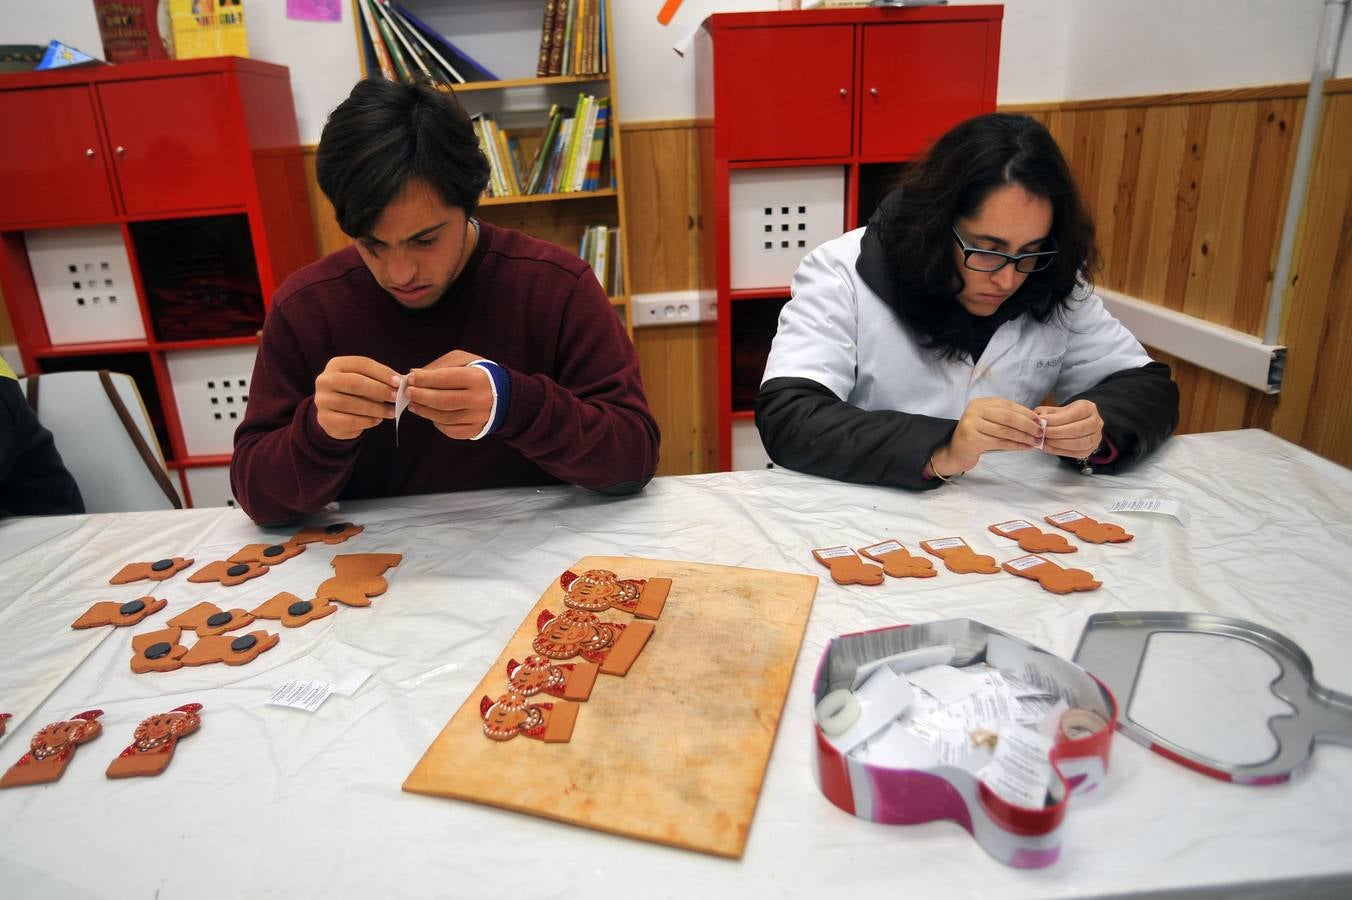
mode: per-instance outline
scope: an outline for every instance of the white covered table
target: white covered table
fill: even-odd
[[[811,769],[811,679],[824,645],[835,634],[903,623],[967,616],[1070,658],[1090,613],[1126,610],[1201,611],[1246,619],[1283,632],[1307,652],[1323,685],[1352,689],[1352,473],[1260,431],[1177,437],[1148,463],[1126,476],[1086,478],[1038,454],[996,454],[959,482],[926,495],[837,483],[782,470],[656,479],[641,496],[616,501],[569,488],[499,490],[346,504],[332,516],[365,524],[365,533],[339,547],[314,546],[265,577],[232,589],[173,580],[112,587],[106,581],[125,562],[185,554],[204,564],[249,544],[286,539],[295,529],[260,531],[239,511],[221,509],[0,521],[0,710],[16,714],[0,744],[0,769],[12,765],[40,726],[90,708],[104,709],[105,734],[80,750],[61,782],[0,792],[0,894],[7,897],[470,896],[876,896],[1080,896],[1212,886],[1229,895],[1286,881],[1281,890],[1352,891],[1352,750],[1321,744],[1311,767],[1287,784],[1261,788],[1230,785],[1180,767],[1118,736],[1105,786],[1070,803],[1060,861],[1043,870],[1001,866],[955,823],[882,826],[847,816],[817,792]],[[597,554],[692,560],[819,575],[818,590],[743,860],[723,860],[465,803],[402,793],[402,781],[552,580],[580,557]],[[95,600],[166,596],[173,614],[202,599],[249,610],[282,589],[309,598],[335,552],[402,552],[385,596],[296,630],[259,622],[283,641],[250,665],[133,676],[129,635],[165,621],[165,612],[130,630],[71,631],[69,624]],[[839,587],[811,557],[810,548],[897,538],[914,548],[920,539],[957,534],[1001,560],[1020,551],[985,531],[988,524],[1071,508],[1125,524],[1138,536],[1130,545],[1082,548],[1067,564],[1092,568],[1106,584],[1097,592],[1058,597],[1008,575],[889,580],[881,587]],[[194,700],[204,705],[202,730],[184,741],[167,773],[156,779],[107,780],[102,773],[142,718]],[[272,690],[288,678],[339,678],[359,668],[374,673],[353,697],[333,696],[314,714],[264,705]],[[1105,514],[1111,500],[1149,495],[1183,501],[1193,516],[1188,529],[1169,518]]]

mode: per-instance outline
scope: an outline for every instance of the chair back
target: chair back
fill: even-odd
[[[41,424],[52,432],[58,451],[80,489],[87,512],[122,512],[182,508],[182,501],[169,476],[155,432],[134,380],[129,375],[104,371],[75,371],[33,375],[19,381]]]

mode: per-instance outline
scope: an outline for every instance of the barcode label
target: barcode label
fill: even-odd
[[[927,542],[928,548],[936,550],[948,549],[966,546],[966,542],[962,538],[954,537],[935,540]]]

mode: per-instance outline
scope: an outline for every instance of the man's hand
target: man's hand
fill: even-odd
[[[355,439],[365,430],[393,417],[395,399],[400,377],[392,368],[368,358],[357,356],[345,356],[332,358],[315,381],[315,404],[318,424],[329,437],[341,440]]]
[[[1039,407],[1033,412],[1047,421],[1046,438],[1043,450],[1050,454],[1078,459],[1085,459],[1092,455],[1103,441],[1103,421],[1099,414],[1096,404],[1087,400],[1077,400],[1064,407]]]
[[[466,440],[478,436],[488,422],[493,405],[492,375],[482,367],[468,365],[481,357],[455,349],[424,367],[410,371],[406,393],[409,403],[408,410],[431,421],[440,432],[453,439]]]
[[[1005,398],[975,398],[965,409],[954,433],[948,444],[935,451],[932,458],[934,473],[947,477],[976,467],[982,453],[993,450],[1027,450],[1037,446],[1041,430],[1039,418],[1032,410]]]

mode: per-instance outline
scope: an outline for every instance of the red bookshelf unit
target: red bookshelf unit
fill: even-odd
[[[197,506],[233,505],[227,477],[233,434],[243,414],[259,331],[274,290],[291,272],[318,257],[288,71],[284,66],[233,57],[73,68],[0,76],[0,125],[8,136],[0,177],[0,284],[27,372],[105,368],[133,375],[186,501]]]
[[[714,159],[701,175],[705,209],[715,210],[716,227],[707,230],[703,258],[712,262],[718,301],[716,418],[720,469],[760,468],[768,463],[753,421],[755,399],[781,308],[790,297],[790,279],[799,260],[818,244],[864,224],[901,169],[953,124],[995,108],[1002,5],[893,8],[858,8],[716,14],[708,18],[697,47],[699,116],[714,123]]]

